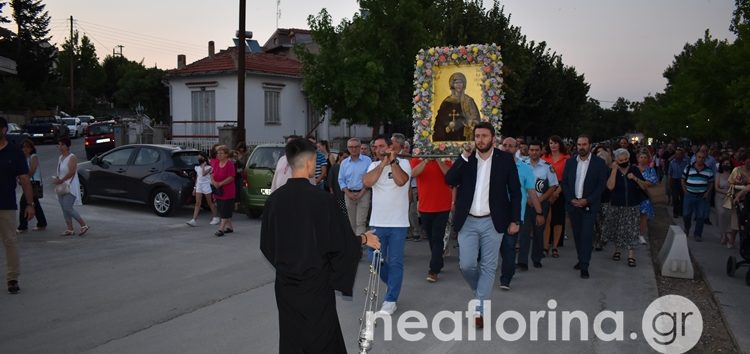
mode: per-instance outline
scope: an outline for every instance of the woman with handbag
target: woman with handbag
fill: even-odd
[[[637,158],[638,164],[638,168],[642,175],[644,180],[643,185],[647,187],[643,191],[645,199],[640,204],[640,229],[639,242],[642,246],[647,244],[645,237],[648,232],[648,221],[654,218],[655,214],[652,203],[648,195],[647,189],[657,184],[658,182],[658,175],[655,169],[650,165],[651,159],[651,155],[647,149],[642,149],[638,154]]]
[[[628,266],[633,267],[637,266],[633,247],[638,243],[639,228],[640,203],[645,197],[642,191],[647,188],[647,184],[638,168],[630,164],[630,152],[624,148],[620,148],[614,151],[614,161],[611,167],[611,172],[606,185],[611,192],[610,199],[610,222],[607,228],[610,240],[614,241],[615,251],[612,257],[613,261],[619,261],[621,257],[620,249],[628,249]]]
[[[211,177],[211,184],[214,198],[216,201],[220,219],[221,217],[219,228],[214,235],[218,237],[224,236],[225,233],[231,233],[234,231],[231,219],[233,211],[236,192],[236,188],[234,183],[236,171],[234,165],[230,159],[230,151],[226,146],[222,145],[216,148],[216,160],[211,161],[211,166],[213,170]]]
[[[58,162],[57,176],[53,176],[53,182],[58,199],[62,209],[67,228],[60,236],[71,236],[75,234],[72,220],[75,219],[80,225],[79,236],[84,236],[90,228],[74,208],[74,205],[82,205],[79,180],[77,173],[77,159],[75,155],[70,152],[71,141],[67,136],[59,139],[58,147],[61,153]]]
[[[40,166],[39,165],[39,160],[36,154],[37,153],[33,141],[29,139],[25,139],[22,143],[21,146],[29,168],[29,174],[33,192],[33,197],[35,212],[35,216],[37,220],[37,225],[31,230],[36,231],[42,231],[46,229],[47,223],[43,210],[39,201],[43,196],[43,190]],[[28,221],[25,215],[26,198],[21,197],[20,202],[19,226],[17,229],[17,233],[23,233],[27,231],[28,227]]]
[[[732,165],[730,159],[722,159],[719,164],[718,174],[716,176],[714,181],[715,199],[715,206],[717,217],[717,227],[719,231],[721,239],[720,240],[721,245],[728,245],[728,241],[730,237],[730,223],[732,211],[732,205],[731,201],[733,197],[732,195],[733,189],[729,182]],[[728,203],[724,202],[728,199]]]

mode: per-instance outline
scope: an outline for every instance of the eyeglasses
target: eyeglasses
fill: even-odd
[[[351,149],[352,148],[360,148],[360,145],[355,145],[357,146],[348,146],[346,147]]]

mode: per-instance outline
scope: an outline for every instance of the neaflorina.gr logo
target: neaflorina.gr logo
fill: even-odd
[[[703,329],[703,321],[701,313],[695,304],[687,298],[677,295],[667,295],[654,300],[645,311],[642,320],[642,329],[645,339],[653,349],[661,353],[680,354],[692,349],[700,339]]]

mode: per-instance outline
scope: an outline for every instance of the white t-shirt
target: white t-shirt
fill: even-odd
[[[384,168],[378,180],[372,188],[372,208],[370,222],[370,227],[410,227],[408,215],[409,205],[409,198],[408,196],[410,185],[408,181],[404,185],[399,187],[395,182],[392,176],[392,169],[390,165]],[[401,169],[411,178],[411,167],[409,161],[405,159],[398,158],[398,163]],[[367,171],[370,172],[380,164],[380,160],[371,163]]]

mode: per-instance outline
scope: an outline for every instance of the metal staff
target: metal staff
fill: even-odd
[[[369,269],[368,286],[364,289],[365,293],[365,300],[360,323],[358,343],[360,354],[366,354],[372,349],[373,343],[375,320],[374,316],[368,316],[368,314],[372,314],[376,311],[378,299],[380,292],[380,281],[379,276],[381,268],[382,255],[380,250],[374,250],[372,260]]]

